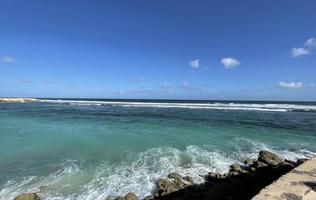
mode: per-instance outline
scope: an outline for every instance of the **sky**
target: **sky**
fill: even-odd
[[[87,1],[77,0],[0,0],[0,97],[109,98],[190,99],[231,100],[283,100],[316,101],[316,1],[312,0],[215,0],[203,1],[163,0],[159,1],[145,0],[91,0]]]

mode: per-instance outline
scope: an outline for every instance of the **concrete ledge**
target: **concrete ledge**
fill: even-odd
[[[288,173],[282,176],[277,180],[260,191],[256,196],[251,199],[255,200],[265,200],[269,199],[274,200],[278,200],[282,199],[287,200],[316,200],[316,157],[314,157],[299,166]]]

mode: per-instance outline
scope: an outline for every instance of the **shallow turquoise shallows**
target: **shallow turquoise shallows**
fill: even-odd
[[[135,192],[140,198],[152,193],[155,188],[155,181],[159,177],[164,177],[171,172],[192,176],[196,182],[203,182],[201,176],[210,171],[226,172],[232,163],[240,162],[247,158],[255,158],[260,150],[265,149],[278,153],[285,158],[294,159],[316,155],[316,103],[295,103],[285,102],[281,103],[261,102],[158,102],[134,102],[58,100],[43,100],[37,103],[11,104],[0,104],[0,200],[11,200],[18,194],[26,192],[38,192],[42,199],[65,200],[103,200],[108,196],[124,195],[129,192]]]

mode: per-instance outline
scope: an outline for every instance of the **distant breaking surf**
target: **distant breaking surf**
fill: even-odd
[[[262,103],[263,104],[257,103],[250,104],[244,103],[185,103],[163,102],[134,102],[112,101],[105,101],[83,100],[58,100],[40,99],[39,102],[48,103],[57,103],[75,105],[82,105],[89,106],[87,105],[106,106],[111,106],[134,107],[141,107],[174,108],[199,109],[205,109],[228,110],[235,110],[258,111],[264,111],[285,112],[316,112],[316,105],[289,104],[285,104],[269,103],[268,104]]]

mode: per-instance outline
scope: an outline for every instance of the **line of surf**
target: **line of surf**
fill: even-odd
[[[76,105],[99,105],[112,106],[135,107],[147,107],[170,108],[177,108],[200,109],[211,109],[234,110],[243,110],[266,111],[275,111],[282,112],[293,111],[316,112],[316,105],[311,105],[289,104],[261,104],[255,103],[251,104],[241,103],[181,103],[159,102],[161,103],[153,102],[134,102],[112,101],[98,101],[76,100],[47,100],[41,99],[40,102],[49,103],[56,103]]]

